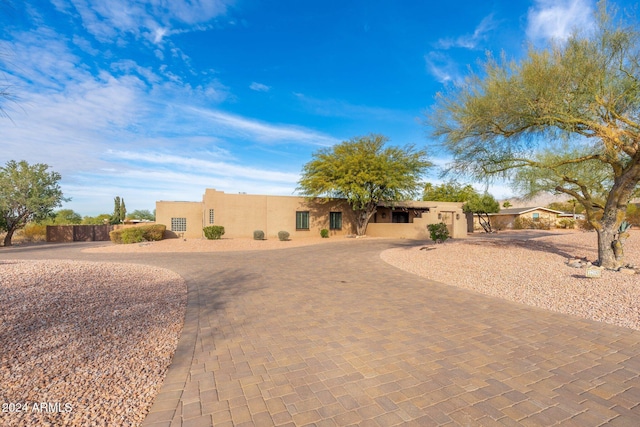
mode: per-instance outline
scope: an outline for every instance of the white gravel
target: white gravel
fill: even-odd
[[[579,232],[575,231],[553,236],[524,240],[509,239],[509,231],[484,239],[482,235],[454,241],[448,241],[443,244],[389,249],[381,253],[381,258],[390,264],[428,279],[533,306],[635,329],[640,330],[640,274],[631,275],[610,271],[604,271],[601,278],[585,278],[585,269],[578,269],[567,266],[566,262],[569,257],[586,258],[591,261],[597,260],[597,235],[593,232]],[[640,231],[632,230],[625,244],[625,261],[640,268]]]
[[[0,404],[0,426],[63,426],[74,425],[109,426],[140,425],[159,390],[176,347],[183,324],[186,304],[186,284],[180,276],[166,269],[140,265],[65,261],[0,261]]]

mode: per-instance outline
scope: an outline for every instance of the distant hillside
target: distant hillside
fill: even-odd
[[[554,202],[563,202],[572,198],[567,195],[556,195],[549,193],[542,193],[530,199],[516,198],[512,198],[501,200],[500,201],[501,208],[504,202],[509,201],[513,208],[530,207],[540,206],[544,207]]]
[[[554,202],[563,202],[572,199],[570,196],[562,194],[556,195],[549,193],[542,193],[532,199],[514,198],[505,199],[499,201],[501,208],[504,202],[509,201],[513,208],[532,207],[538,206],[545,207]],[[640,203],[640,198],[631,199],[630,203],[634,203],[636,204]]]

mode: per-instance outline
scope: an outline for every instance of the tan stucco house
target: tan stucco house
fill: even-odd
[[[287,231],[293,239],[303,237],[318,237],[321,229],[328,229],[331,235],[343,236],[355,234],[354,212],[345,199],[335,199],[325,202],[319,199],[308,199],[303,197],[237,194],[229,194],[213,189],[206,189],[201,201],[156,201],[156,222],[166,226],[171,235],[187,238],[203,238],[202,228],[209,225],[224,225],[226,238],[243,237],[252,237],[255,230],[262,230],[267,238],[277,238],[278,231]],[[368,225],[366,235],[374,237],[390,237],[414,239],[429,239],[429,234],[427,228],[427,224],[443,222],[447,224],[452,238],[466,238],[466,221],[462,209],[462,203],[418,201],[396,202],[391,206],[380,205]]]
[[[526,218],[534,222],[542,222],[552,227],[555,227],[557,223],[559,215],[563,214],[563,212],[543,207],[523,207],[521,208],[514,208],[502,209],[497,213],[489,214],[491,223],[494,227],[499,223],[502,228],[510,229],[514,227],[514,221],[518,218]],[[477,215],[474,215],[474,228],[477,229],[482,229],[481,228]]]

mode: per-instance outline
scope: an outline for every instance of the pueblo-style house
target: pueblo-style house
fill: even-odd
[[[251,238],[255,229],[265,232],[265,238],[277,238],[278,231],[288,231],[292,239],[304,237],[318,237],[321,229],[328,229],[330,234],[336,236],[354,235],[356,231],[354,213],[345,199],[334,199],[327,201],[295,196],[280,196],[237,194],[229,194],[213,189],[206,189],[201,201],[156,201],[156,222],[167,226],[167,230],[173,237],[196,238],[203,238],[203,228],[210,225],[219,225],[225,228],[225,238]],[[444,222],[453,238],[465,238],[467,233],[467,222],[460,203],[450,202],[408,201],[389,204],[380,204],[371,219],[366,231],[366,236],[417,239],[429,239],[428,224]]]

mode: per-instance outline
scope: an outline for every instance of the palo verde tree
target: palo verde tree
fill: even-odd
[[[519,61],[496,60],[490,56],[484,63],[480,74],[472,73],[464,82],[437,96],[436,102],[428,117],[433,133],[453,156],[451,170],[478,178],[506,177],[515,179],[516,188],[530,194],[545,190],[570,195],[584,207],[587,219],[598,233],[599,265],[613,270],[623,265],[622,253],[613,249],[618,246],[619,228],[624,218],[625,208],[640,179],[640,32],[636,26],[612,22],[616,13],[608,13],[606,2],[600,2],[596,30],[586,35],[576,32],[564,43],[557,42],[544,49],[529,48],[526,57]],[[597,202],[600,195],[604,203]]]
[[[61,178],[61,174],[48,170],[49,166],[45,164],[38,164],[30,165],[25,161],[18,162],[9,161],[4,167],[0,167],[0,229],[6,232],[4,240],[4,246],[11,246],[12,237],[15,231],[25,226],[28,222],[41,220],[50,216],[54,208],[61,206],[61,202],[70,200],[64,198],[58,183]]]
[[[421,177],[431,164],[426,158],[426,150],[417,150],[411,145],[403,147],[383,147],[389,138],[381,135],[372,134],[367,136],[356,137],[331,147],[319,150],[313,154],[313,159],[304,166],[298,189],[306,197],[345,198],[356,214],[356,235],[364,235],[369,221],[380,202],[391,204],[395,201],[414,199],[421,187]]]

